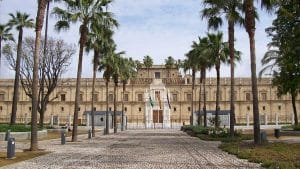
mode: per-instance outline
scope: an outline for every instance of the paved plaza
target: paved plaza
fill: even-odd
[[[222,168],[261,168],[259,164],[250,163],[246,160],[238,159],[234,156],[222,151],[218,148],[219,142],[209,142],[188,136],[187,134],[178,130],[129,130],[124,132],[105,136],[98,134],[98,136],[90,140],[85,136],[79,136],[79,141],[75,143],[69,142],[65,145],[60,145],[60,139],[39,142],[39,147],[53,153],[4,167],[2,168],[35,169],[49,168],[58,169],[73,169],[78,168],[89,169],[96,168],[133,168],[137,169],[152,168],[167,168],[172,169],[176,168],[180,169],[189,168],[205,168],[209,169]],[[30,147],[28,143],[17,143],[17,150]]]

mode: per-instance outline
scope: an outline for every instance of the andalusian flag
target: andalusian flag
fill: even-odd
[[[149,98],[149,102],[152,108],[154,106],[154,102],[152,100],[150,95]]]

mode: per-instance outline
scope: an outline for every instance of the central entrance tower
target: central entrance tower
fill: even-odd
[[[148,128],[170,128],[170,122],[171,110],[169,104],[169,95],[168,97],[169,92],[162,81],[162,79],[153,79],[153,81],[150,85],[150,88],[146,90],[145,95],[145,127]]]

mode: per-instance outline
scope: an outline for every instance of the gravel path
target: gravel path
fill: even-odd
[[[245,160],[238,159],[234,156],[228,154],[218,149],[218,142],[209,142],[203,141],[197,138],[193,138],[182,132],[177,130],[163,130],[131,130],[116,134],[117,135],[98,136],[90,140],[86,139],[86,136],[80,136],[78,142],[74,143],[69,142],[65,145],[60,145],[60,140],[54,140],[39,142],[39,148],[54,152],[49,154],[15,164],[4,167],[2,168],[33,169],[51,168],[56,169],[70,169],[81,168],[85,169],[100,168],[133,168],[137,169],[152,168],[168,168],[172,169],[176,168],[180,169],[189,168],[205,168],[209,169],[222,168],[261,168],[259,164],[250,163]],[[29,145],[20,143],[16,145],[18,149],[30,147]]]

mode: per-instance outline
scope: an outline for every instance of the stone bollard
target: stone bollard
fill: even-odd
[[[63,128],[61,131],[61,145],[64,145],[66,142],[65,130]]]
[[[5,141],[8,141],[10,137],[10,131],[12,130],[7,130],[5,136]]]
[[[7,159],[14,159],[15,157],[15,138],[10,138],[8,139],[7,148]]]
[[[92,137],[92,132],[90,128],[88,131],[88,139],[91,139]]]

